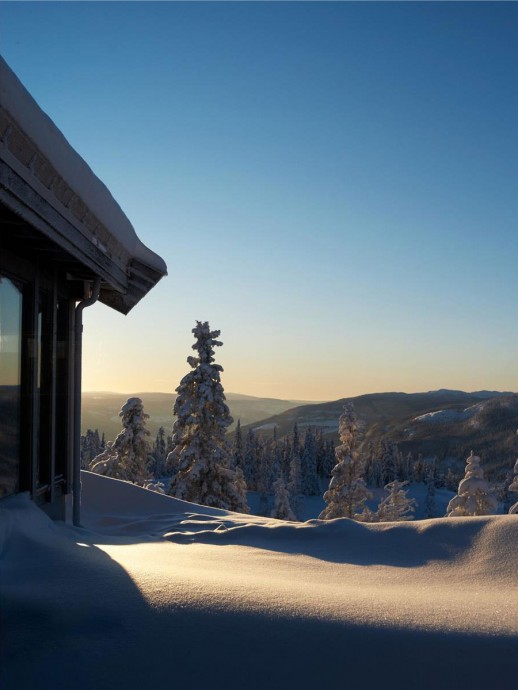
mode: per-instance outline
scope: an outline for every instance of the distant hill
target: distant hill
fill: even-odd
[[[322,403],[316,403],[257,397],[240,394],[227,393],[227,401],[235,420],[240,419],[244,434],[250,428],[269,437],[276,426],[279,439],[291,433],[296,422],[301,430],[309,425],[324,428],[327,438],[338,439],[338,420],[345,402],[353,401],[363,429],[364,445],[385,440],[397,442],[403,453],[421,454],[425,457],[436,456],[440,462],[446,462],[459,472],[464,466],[464,460],[472,449],[481,456],[485,468],[492,474],[513,466],[518,454],[518,395],[509,392],[487,391],[467,392],[443,389],[435,391],[411,394],[395,392],[369,394]],[[108,440],[113,440],[121,428],[118,414],[122,405],[130,395],[110,392],[87,392],[83,394],[82,433],[88,428],[104,431]],[[170,433],[173,421],[172,412],[175,396],[167,393],[147,392],[134,394],[143,400],[145,410],[150,416],[148,427],[153,438],[161,425]]]
[[[463,468],[465,459],[471,450],[481,457],[486,474],[490,479],[513,467],[518,455],[518,395],[508,394],[484,399],[474,404],[430,412],[402,422],[390,431],[390,436],[397,441],[402,452],[419,452],[426,456],[434,456]]]
[[[270,436],[275,426],[279,438],[292,432],[295,422],[301,430],[309,425],[323,428],[327,437],[338,440],[338,420],[345,402],[353,401],[363,429],[365,447],[369,443],[375,444],[382,440],[397,441],[402,452],[422,453],[424,457],[435,456],[441,461],[447,461],[457,469],[461,469],[467,456],[472,449],[481,456],[486,469],[493,473],[502,468],[513,466],[518,453],[518,395],[509,392],[483,391],[468,393],[462,391],[440,390],[423,393],[384,393],[370,394],[318,404],[306,404],[252,424],[247,427]]]
[[[411,394],[395,392],[368,394],[321,403],[305,403],[296,407],[249,425],[255,430],[267,431],[277,425],[277,435],[282,436],[292,431],[295,421],[300,428],[309,425],[325,428],[329,436],[337,436],[339,417],[346,402],[353,402],[357,412],[367,431],[374,426],[378,432],[388,430],[407,418],[442,409],[456,409],[499,396],[512,395],[507,393],[481,391],[470,393],[443,389],[442,390]]]
[[[88,428],[93,429],[98,429],[100,433],[104,432],[108,441],[114,439],[121,429],[119,414],[122,405],[129,397],[136,396],[142,399],[146,413],[150,415],[147,426],[154,437],[160,426],[164,427],[167,433],[171,432],[173,421],[173,407],[175,398],[174,394],[155,392],[146,392],[130,394],[110,392],[83,392],[82,399],[82,420],[81,427],[83,435]],[[242,425],[247,425],[300,405],[302,401],[263,398],[240,394],[226,393],[227,402],[236,423],[239,418]]]

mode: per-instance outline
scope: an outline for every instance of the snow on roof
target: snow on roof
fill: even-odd
[[[162,258],[145,246],[138,237],[132,225],[103,182],[96,176],[88,165],[72,147],[50,118],[46,115],[0,55],[0,103],[11,115],[20,127],[84,203],[113,236],[123,245],[130,255],[164,275],[168,270]]]
[[[95,687],[123,687],[127,690],[175,685],[192,690],[290,688],[302,690],[389,687],[401,690],[464,687],[477,688],[513,686],[516,678],[515,650],[518,639],[518,594],[516,589],[518,522],[517,516],[437,519],[410,523],[362,524],[345,519],[292,523],[226,512],[190,504],[119,481],[83,472],[83,529],[52,522],[23,494],[0,501],[0,598],[2,606],[0,661],[2,689],[66,687],[83,690]]]

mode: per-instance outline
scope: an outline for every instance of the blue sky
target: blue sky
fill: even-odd
[[[518,252],[518,6],[514,3],[336,3],[2,2],[0,9],[0,42],[3,56],[40,104],[116,197],[144,242],[165,258],[170,275],[126,318],[98,305],[85,313],[85,388],[124,391],[173,390],[186,370],[195,319],[206,320],[221,331],[225,389],[257,395],[319,400],[383,390],[417,391],[441,387],[518,390],[517,260]]]

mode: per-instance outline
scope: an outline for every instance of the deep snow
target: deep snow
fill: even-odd
[[[92,689],[115,688],[377,688],[515,688],[518,639],[517,553],[518,521],[516,516],[439,519],[408,523],[362,524],[342,519],[326,522],[291,523],[229,513],[189,504],[123,482],[83,472],[83,529],[52,522],[23,495],[0,501],[1,688],[5,690],[32,688]]]

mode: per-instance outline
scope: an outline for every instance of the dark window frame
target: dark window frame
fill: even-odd
[[[53,503],[62,495],[70,492],[72,484],[73,376],[73,330],[76,287],[67,280],[65,274],[52,264],[28,260],[2,245],[0,237],[0,272],[22,291],[22,313],[20,439],[19,492],[28,491],[38,504]]]

